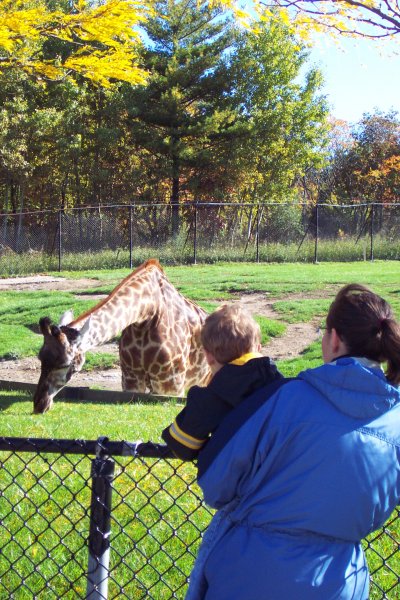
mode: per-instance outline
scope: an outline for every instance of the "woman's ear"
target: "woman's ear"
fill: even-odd
[[[339,335],[335,328],[329,330],[327,329],[322,339],[322,352],[325,364],[332,361],[336,358],[343,355],[348,354],[348,349],[346,345]]]
[[[338,357],[340,356],[348,353],[348,349],[346,344],[345,343],[339,335],[335,328],[332,328],[331,333],[330,331],[331,337],[331,349],[333,354]]]
[[[331,335],[331,346],[332,352],[336,354],[339,350],[341,340],[335,328],[332,328],[330,333]]]

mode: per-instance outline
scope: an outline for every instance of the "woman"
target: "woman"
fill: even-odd
[[[372,531],[382,526],[398,503],[400,495],[400,394],[397,386],[400,381],[400,329],[387,302],[363,286],[351,283],[340,290],[329,311],[322,343],[324,366],[301,372],[296,379],[275,383],[252,395],[226,417],[200,454],[198,482],[203,491],[206,503],[218,510],[204,537],[191,579],[186,600],[368,600],[369,574],[360,541]],[[386,362],[386,375],[380,367]]]

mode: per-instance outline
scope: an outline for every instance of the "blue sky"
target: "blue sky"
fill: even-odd
[[[325,81],[324,91],[327,96],[333,116],[350,121],[352,123],[359,121],[365,112],[373,112],[376,107],[385,112],[393,108],[400,112],[400,46],[396,40],[384,47],[378,43],[365,40],[352,41],[348,40],[344,41],[337,47],[330,40],[320,38],[316,43],[310,57],[312,63],[318,65],[324,75]],[[396,47],[398,54],[393,54]]]

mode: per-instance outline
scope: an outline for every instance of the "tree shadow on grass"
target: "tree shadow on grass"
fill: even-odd
[[[12,391],[8,391],[0,390],[0,413],[6,410],[14,405],[18,403],[26,403],[30,399],[28,394],[23,392]]]

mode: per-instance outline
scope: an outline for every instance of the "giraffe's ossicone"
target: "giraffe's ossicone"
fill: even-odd
[[[34,413],[43,413],[51,408],[54,397],[67,382],[75,372],[80,371],[85,361],[86,351],[110,340],[120,333],[120,361],[123,389],[136,392],[149,392],[162,395],[183,396],[186,390],[193,385],[205,385],[211,374],[200,342],[200,332],[207,313],[193,302],[185,298],[168,280],[157,260],[151,258],[123,280],[106,298],[74,320],[71,310],[63,315],[59,325],[53,325],[48,317],[40,319],[39,326],[45,340],[39,354],[41,373],[34,397]]]

